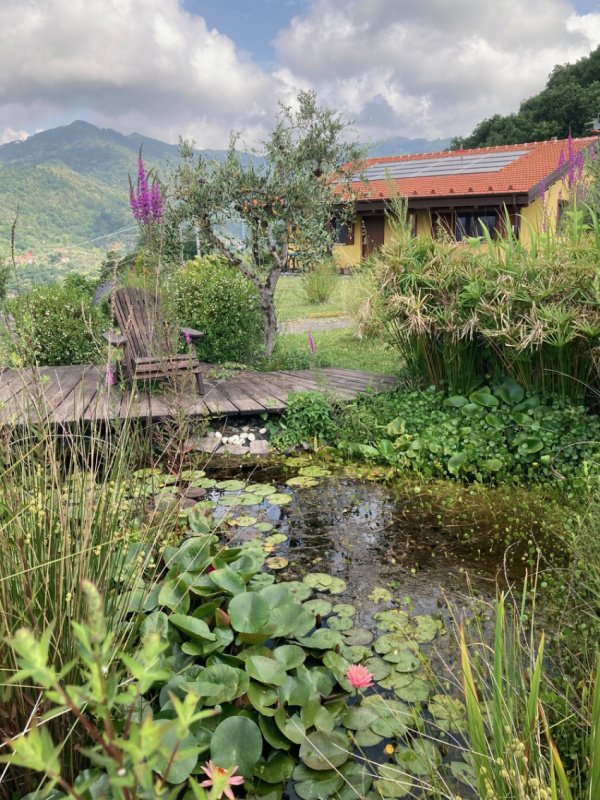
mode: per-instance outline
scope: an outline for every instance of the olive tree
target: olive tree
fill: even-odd
[[[347,127],[340,115],[331,109],[319,106],[314,92],[300,92],[294,108],[281,104],[274,129],[259,151],[251,156],[237,151],[238,138],[233,135],[226,158],[220,163],[210,162],[203,158],[195,159],[190,145],[182,143],[183,161],[175,175],[174,194],[177,224],[189,223],[197,230],[202,247],[219,253],[249,279],[259,290],[263,323],[265,353],[270,356],[274,346],[277,330],[274,296],[279,276],[287,268],[291,255],[300,267],[306,268],[331,255],[337,225],[348,221],[353,213],[351,198],[351,183],[360,154],[357,145],[346,141]]]

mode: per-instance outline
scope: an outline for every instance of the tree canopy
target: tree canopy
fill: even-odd
[[[554,137],[565,138],[570,134],[575,137],[589,135],[592,121],[600,111],[600,47],[575,63],[555,66],[549,77],[545,88],[539,93],[522,102],[518,112],[507,115],[495,115],[479,123],[470,136],[452,139],[451,149],[482,147],[544,140]]]

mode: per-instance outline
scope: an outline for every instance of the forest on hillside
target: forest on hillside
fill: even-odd
[[[570,134],[575,137],[589,135],[592,128],[592,122],[600,112],[600,47],[574,64],[558,65],[554,67],[543,90],[522,102],[518,112],[506,115],[497,114],[479,123],[470,136],[453,138],[450,149],[471,148],[545,140],[555,137],[564,138]]]

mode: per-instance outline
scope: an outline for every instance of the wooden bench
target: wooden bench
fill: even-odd
[[[144,289],[136,288],[120,288],[111,295],[111,306],[116,323],[120,329],[121,333],[107,332],[103,336],[109,344],[123,349],[122,367],[124,379],[134,381],[149,381],[175,377],[186,374],[194,374],[198,394],[203,394],[204,390],[200,364],[195,352],[177,353],[173,338],[161,310],[159,299]],[[180,328],[179,332],[190,345],[203,336],[202,332],[188,328]]]

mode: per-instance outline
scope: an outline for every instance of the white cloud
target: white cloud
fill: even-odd
[[[276,48],[282,65],[300,79],[310,81],[327,101],[342,108],[355,119],[363,134],[376,138],[400,134],[412,136],[438,136],[467,133],[484,117],[517,110],[521,100],[541,90],[555,64],[573,61],[585,55],[600,42],[600,14],[576,15],[572,3],[561,0],[501,0],[483,4],[475,0],[421,0],[417,3],[394,0],[316,0],[305,15],[296,17],[277,37]]]
[[[0,5],[0,127],[25,128],[80,116],[94,122],[176,141],[179,133],[195,138],[200,146],[224,146],[232,129],[247,128],[256,136],[270,120],[276,105],[278,81],[241,56],[230,38],[207,28],[204,20],[185,11],[177,0],[4,0]]]

